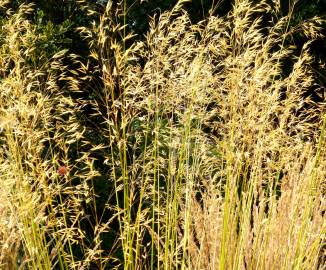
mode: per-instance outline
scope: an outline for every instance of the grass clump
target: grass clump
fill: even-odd
[[[318,104],[305,95],[314,84],[313,59],[309,52],[310,40],[299,50],[292,45],[291,36],[294,31],[301,31],[310,38],[319,37],[321,20],[307,21],[293,28],[289,27],[292,14],[281,18],[277,3],[270,5],[265,1],[255,4],[248,0],[235,1],[232,12],[223,17],[210,16],[199,24],[192,24],[180,0],[173,10],[152,19],[150,29],[143,41],[133,42],[134,37],[127,32],[123,18],[126,8],[123,2],[113,5],[110,0],[102,14],[89,9],[91,16],[99,16],[99,23],[78,29],[89,44],[89,59],[58,50],[44,62],[32,61],[35,42],[39,37],[25,16],[32,11],[32,6],[22,5],[17,14],[9,14],[1,33],[0,90],[1,135],[0,168],[4,188],[0,194],[1,228],[1,264],[4,269],[297,269],[324,269],[325,238],[325,128],[324,103]]]

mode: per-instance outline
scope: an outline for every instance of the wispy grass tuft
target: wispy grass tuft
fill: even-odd
[[[232,12],[223,17],[210,16],[199,24],[192,24],[180,0],[173,10],[152,19],[149,31],[143,41],[135,42],[133,34],[128,34],[124,19],[126,7],[123,1],[115,4],[110,0],[102,14],[89,9],[89,14],[99,17],[99,23],[79,30],[89,45],[89,58],[85,60],[64,50],[57,52],[43,63],[35,60],[35,42],[39,37],[26,15],[34,10],[32,5],[22,5],[16,14],[10,13],[1,30],[0,77],[0,150],[0,168],[2,183],[0,195],[0,266],[5,269],[125,269],[325,269],[325,181],[326,177],[325,128],[325,103],[316,103],[304,94],[314,85],[313,59],[309,51],[310,40],[298,51],[291,42],[293,33],[301,31],[309,38],[320,37],[320,18],[290,28],[291,13],[282,18],[277,3],[270,5],[267,0],[254,5],[250,0],[235,1]]]

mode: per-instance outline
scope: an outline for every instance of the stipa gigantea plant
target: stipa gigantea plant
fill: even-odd
[[[270,241],[268,227],[272,217],[269,209],[277,209],[282,175],[294,172],[284,164],[295,164],[301,160],[294,152],[305,148],[303,138],[310,136],[314,145],[316,136],[312,136],[318,125],[310,123],[310,119],[321,115],[321,108],[316,107],[301,117],[295,116],[295,112],[306,103],[301,97],[313,80],[309,67],[311,60],[307,50],[309,43],[303,48],[289,77],[284,77],[282,71],[283,59],[294,53],[292,48],[287,46],[289,18],[283,18],[266,32],[261,31],[262,18],[258,14],[270,12],[270,16],[276,16],[277,11],[264,2],[255,6],[248,1],[238,1],[231,14],[224,18],[211,17],[204,23],[192,27],[186,14],[180,15],[180,6],[160,17],[157,24],[153,24],[145,42],[133,46],[125,51],[115,37],[123,28],[104,16],[99,27],[91,32],[83,31],[90,37],[97,33],[91,44],[99,50],[91,55],[100,62],[104,87],[97,92],[105,109],[98,102],[94,104],[105,123],[104,132],[111,149],[106,161],[112,168],[112,177],[116,187],[116,199],[121,241],[124,254],[124,268],[133,269],[161,267],[165,269],[185,268],[206,269],[244,268],[264,269],[268,264],[267,248],[259,249],[262,240],[265,246]],[[311,35],[317,35],[319,27],[313,27]],[[141,58],[145,65],[139,66],[135,57]],[[318,247],[308,256],[317,257]],[[319,244],[320,234],[316,233],[314,242]],[[109,2],[107,12],[113,9]],[[213,223],[215,230],[209,230]],[[258,233],[253,232],[258,225]]]
[[[31,73],[24,77],[22,72],[23,58],[20,52],[21,41],[23,44],[26,39],[17,37],[19,31],[26,30],[27,35],[31,35],[29,25],[27,21],[23,19],[23,14],[31,11],[31,6],[22,6],[18,13],[11,18],[3,28],[5,42],[2,46],[2,74],[1,89],[1,104],[2,126],[3,131],[1,156],[2,162],[1,169],[4,188],[2,195],[3,200],[10,208],[8,209],[13,222],[11,230],[25,240],[26,247],[32,257],[36,255],[37,249],[44,250],[44,234],[38,224],[39,219],[38,210],[33,207],[39,200],[38,196],[29,192],[31,186],[27,184],[31,181],[32,176],[23,174],[25,165],[24,158],[27,153],[23,151],[28,148],[37,141],[31,141],[27,144],[17,138],[23,136],[32,129],[26,123],[34,120],[33,115],[42,102],[41,100],[31,111],[27,105],[35,96],[26,96],[21,95],[23,90],[28,84],[26,79]],[[44,251],[39,253],[39,260],[33,261],[34,266],[48,262],[48,256]],[[13,260],[3,267],[17,267],[17,258],[22,259],[18,256],[11,259]],[[11,74],[6,77],[6,72],[8,72],[8,65],[11,60],[15,67],[11,70]],[[25,129],[21,126],[19,126],[18,121],[25,122]],[[3,241],[11,241],[5,234]],[[15,230],[20,230],[25,232],[25,234],[20,234]],[[32,87],[34,81],[28,86]],[[4,216],[5,220],[9,217]],[[34,233],[38,236],[33,237]],[[35,139],[40,138],[38,135]],[[17,99],[14,97],[22,97]]]
[[[16,13],[8,13],[8,17],[2,28],[1,61],[1,102],[0,106],[1,118],[1,177],[3,185],[1,192],[2,210],[1,223],[4,228],[1,232],[1,263],[4,269],[20,269],[24,267],[30,269],[52,269],[56,267],[63,269],[80,269],[81,263],[78,259],[74,246],[80,246],[81,254],[86,254],[88,243],[84,245],[84,233],[79,229],[80,222],[85,216],[82,203],[89,201],[92,194],[87,181],[96,175],[91,158],[86,155],[80,155],[78,162],[70,164],[72,149],[76,149],[76,141],[80,141],[83,136],[83,129],[78,125],[73,112],[76,108],[73,100],[57,87],[58,70],[65,69],[59,59],[64,55],[64,51],[60,52],[40,66],[33,66],[38,61],[33,61],[34,44],[40,37],[36,35],[35,28],[25,16],[33,11],[32,5],[22,5]],[[65,165],[70,171],[63,175],[57,174],[57,168],[61,165]],[[38,55],[39,59],[44,55]]]
[[[265,258],[257,264],[251,264],[244,253],[250,251],[251,247],[246,247],[257,235],[250,232],[252,226],[261,226],[272,218],[267,214],[277,207],[277,198],[282,191],[278,186],[283,174],[293,174],[291,166],[284,168],[286,163],[293,164],[300,163],[300,157],[295,156],[297,149],[305,148],[302,137],[321,126],[321,121],[312,128],[312,120],[316,113],[321,120],[323,109],[317,106],[314,110],[310,110],[304,115],[312,118],[301,118],[294,115],[300,105],[303,106],[306,101],[301,98],[313,79],[308,67],[311,60],[307,50],[309,44],[305,45],[288,78],[282,78],[281,64],[284,58],[293,52],[283,44],[288,33],[281,30],[288,27],[285,18],[271,28],[267,37],[260,30],[261,18],[251,21],[255,13],[264,11],[265,3],[253,7],[249,1],[240,1],[234,8],[229,24],[217,18],[211,17],[207,25],[208,54],[216,67],[215,80],[216,89],[215,96],[217,101],[216,110],[219,121],[215,121],[218,137],[215,141],[221,149],[225,167],[224,177],[218,177],[219,181],[226,181],[224,185],[218,184],[221,190],[213,188],[217,193],[212,199],[217,198],[223,193],[221,204],[213,208],[222,216],[216,218],[216,222],[208,221],[219,229],[213,230],[215,236],[221,230],[220,238],[214,238],[214,242],[209,241],[203,231],[204,224],[195,224],[201,220],[197,218],[194,226],[202,238],[192,245],[199,246],[199,259],[193,262],[192,267],[211,269],[236,269],[246,267],[257,269],[276,268],[292,269],[294,264],[300,269],[304,269],[303,262],[309,260],[306,256],[311,256],[311,267],[317,267],[312,261],[318,257],[318,247],[313,253],[302,255],[305,259],[299,263],[285,256],[287,263],[281,266],[266,264],[268,260],[267,249],[258,244],[256,252],[250,255],[253,259],[257,255]],[[321,247],[323,223],[318,223],[318,229],[310,234],[315,236],[313,242]],[[307,155],[311,158],[306,164],[308,170],[312,169],[310,162],[321,148],[316,142],[319,130],[312,139],[316,154]],[[323,206],[318,203],[309,209],[320,219]],[[259,205],[260,216],[267,218],[258,220],[253,224],[252,216],[254,208]],[[311,180],[309,175],[297,184],[303,187]],[[209,204],[206,200],[201,216],[210,212]],[[324,169],[320,168],[320,175],[312,181],[322,181]],[[264,241],[269,242],[268,226],[264,232]],[[300,237],[299,246],[310,245]],[[274,49],[278,41],[281,45],[279,50]],[[280,95],[285,87],[286,91],[285,98]],[[320,188],[317,197],[323,196]],[[196,230],[192,237],[196,240]],[[300,218],[296,215],[297,225]],[[212,248],[211,252],[207,251],[208,247]],[[282,160],[284,154],[287,161]]]
[[[159,163],[162,140],[168,140],[170,136],[169,125],[166,115],[172,112],[169,108],[161,107],[159,93],[162,85],[160,73],[152,82],[158,81],[156,86],[149,85],[147,86],[155,92],[148,95],[150,99],[147,104],[140,99],[138,93],[143,89],[139,87],[135,89],[134,84],[138,82],[133,78],[135,58],[134,54],[140,53],[139,45],[133,46],[124,51],[123,43],[130,37],[124,37],[124,40],[119,42],[119,33],[123,32],[125,26],[115,25],[115,21],[108,15],[112,14],[112,3],[108,3],[105,13],[102,17],[98,27],[91,30],[81,29],[87,38],[91,39],[90,47],[98,50],[90,55],[100,64],[104,87],[96,92],[97,99],[94,104],[99,116],[104,120],[103,132],[110,147],[109,154],[105,162],[110,166],[116,191],[117,217],[119,221],[122,247],[124,254],[124,267],[139,268],[143,259],[140,254],[150,255],[152,268],[156,262],[154,239],[150,245],[151,252],[148,251],[143,239],[148,233],[149,223],[152,232],[159,231],[160,221],[156,221],[158,211],[153,207],[143,207],[152,203],[160,205],[161,196],[159,191],[162,187]],[[178,200],[173,200],[176,208]],[[121,3],[120,7],[123,12],[123,4]],[[178,6],[172,13],[177,12]],[[136,216],[131,212],[136,211]]]
[[[27,13],[32,12],[31,6],[22,5],[17,14],[12,14],[5,26],[8,33],[4,32],[5,41],[2,47],[4,54],[1,70],[4,77],[1,83],[2,93],[3,141],[1,155],[4,162],[1,167],[7,187],[2,195],[7,206],[16,205],[7,211],[16,217],[14,222],[18,228],[12,229],[23,239],[22,257],[16,266],[23,265],[32,269],[49,269],[56,267],[63,269],[79,269],[93,267],[104,269],[107,262],[113,260],[107,251],[103,258],[102,237],[112,232],[109,227],[110,221],[102,222],[103,214],[97,212],[96,200],[88,182],[99,176],[94,166],[94,154],[103,148],[99,145],[93,146],[84,136],[84,132],[90,132],[80,125],[81,119],[77,118],[79,111],[76,100],[70,98],[70,93],[74,94],[80,91],[79,82],[70,74],[76,74],[63,65],[60,59],[65,56],[65,51],[60,52],[44,63],[44,66],[32,66],[38,61],[31,61],[35,50],[32,40],[37,41],[33,25],[23,17]],[[113,132],[118,132],[116,139],[111,141],[110,146],[121,145],[120,139],[126,136],[121,130],[120,116],[114,113],[115,124]],[[126,221],[126,229],[121,230],[121,238],[131,237],[127,225],[129,213],[120,215],[120,208],[117,215]],[[114,157],[126,163],[126,150],[112,151]],[[128,207],[128,186],[125,184],[124,208]],[[107,83],[108,90],[112,93],[113,101],[119,93]],[[67,87],[60,89],[57,85],[58,80],[66,82]],[[63,174],[56,171],[60,166],[69,169]],[[119,57],[121,48],[116,44],[116,55]],[[128,240],[122,246],[126,248],[133,242]],[[73,55],[70,58],[77,62],[77,56]],[[121,181],[117,181],[116,191]],[[12,265],[17,263],[14,257]],[[105,51],[101,58],[106,58]],[[9,69],[9,62],[14,67]],[[13,195],[7,198],[8,193]],[[4,242],[7,240],[4,233]]]
[[[96,117],[103,122],[100,127],[105,139],[104,141],[108,146],[105,155],[106,158],[104,162],[110,171],[110,178],[104,181],[113,181],[115,192],[115,204],[112,205],[112,200],[108,202],[107,209],[115,208],[116,216],[119,226],[119,232],[118,236],[121,242],[121,248],[123,252],[123,264],[126,269],[133,268],[137,269],[141,266],[140,255],[140,242],[142,241],[143,233],[139,223],[146,222],[146,210],[141,208],[144,190],[141,190],[140,202],[138,210],[133,210],[136,198],[135,187],[130,177],[134,172],[139,174],[136,169],[130,166],[130,154],[127,150],[127,144],[131,137],[131,122],[137,123],[135,117],[130,109],[126,95],[125,72],[126,68],[131,61],[135,60],[133,56],[134,46],[132,46],[126,51],[125,44],[131,36],[125,34],[125,26],[119,16],[124,14],[125,8],[123,0],[113,7],[113,3],[109,2],[106,7],[104,14],[100,16],[100,22],[98,26],[94,25],[94,29],[88,29],[84,28],[80,29],[82,33],[90,42],[90,47],[92,51],[90,57],[99,63],[99,71],[102,75],[103,88],[94,90],[95,99],[90,101],[97,112]],[[137,211],[136,218],[132,217],[132,211]],[[107,226],[104,221],[102,224],[98,224],[95,226]],[[103,216],[105,210],[102,215],[103,220],[108,218]],[[142,164],[135,164],[138,166]]]
[[[239,1],[230,15],[222,19],[214,17],[209,18],[205,25],[189,26],[186,15],[175,18],[170,14],[161,16],[158,25],[153,27],[139,54],[146,58],[144,66],[132,68],[125,90],[128,104],[140,115],[138,123],[142,121],[145,130],[152,126],[153,134],[146,133],[146,138],[151,137],[152,146],[144,148],[151,153],[144,164],[149,167],[145,183],[153,188],[146,193],[152,203],[152,224],[150,231],[155,240],[152,244],[151,267],[160,265],[166,269],[176,268],[235,269],[246,267],[261,269],[280,266],[270,265],[267,248],[262,248],[251,228],[257,225],[264,238],[264,246],[270,241],[269,227],[263,227],[272,220],[271,212],[278,207],[277,199],[282,191],[280,184],[285,174],[293,174],[292,168],[284,165],[300,163],[300,158],[295,155],[297,149],[306,149],[304,139],[310,138],[317,152],[318,128],[321,122],[313,124],[311,119],[321,119],[323,108],[316,106],[301,116],[294,115],[310,100],[303,100],[303,95],[313,80],[309,67],[311,60],[308,52],[309,42],[304,46],[301,54],[295,61],[292,72],[287,78],[281,73],[284,59],[295,52],[287,45],[289,33],[287,17],[270,27],[268,33],[261,31],[262,18],[258,14],[270,11],[272,17],[277,12],[264,2],[255,6],[248,1]],[[202,207],[196,200],[202,189],[192,189],[198,184],[210,189],[203,197],[221,203],[214,208],[204,209],[203,214],[216,213],[215,226],[213,242],[201,231],[201,239],[197,239],[195,228],[208,228],[203,224],[197,224],[202,218],[190,223],[192,204]],[[303,268],[303,261],[310,261],[305,257],[300,263],[284,254],[286,263],[280,267],[287,268],[294,267]],[[308,234],[315,236],[313,242],[320,248],[322,224],[318,223],[315,231]],[[216,135],[213,140],[201,130],[207,124]],[[199,245],[200,256],[190,256],[189,250]],[[311,207],[319,220],[322,212],[317,204]],[[318,247],[309,254],[311,261],[318,256]],[[261,217],[253,224],[255,208]],[[299,245],[308,245],[307,238],[300,238]],[[323,179],[323,168],[314,182]],[[212,164],[217,164],[218,174],[212,172]],[[318,26],[312,29],[311,35],[318,35]],[[191,143],[191,134],[196,134],[195,144]],[[308,176],[301,183],[304,190]],[[255,242],[255,249],[251,250],[250,242]],[[204,153],[195,149],[208,149]],[[165,146],[168,159],[164,158]],[[212,204],[205,200],[205,207]],[[257,255],[258,263],[252,263]],[[162,126],[166,118],[168,125]],[[310,154],[310,159],[314,159],[314,154]],[[317,197],[322,195],[319,189]],[[307,160],[307,171],[310,166]],[[189,244],[190,239],[196,242]]]
[[[124,2],[115,3],[109,1],[98,25],[80,29],[90,43],[92,61],[84,63],[75,55],[71,56],[79,70],[70,70],[59,61],[65,52],[58,53],[51,61],[54,72],[47,75],[47,85],[38,85],[35,69],[27,73],[21,46],[33,32],[28,24],[19,14],[13,22],[11,31],[23,34],[11,35],[4,48],[14,60],[14,69],[1,83],[2,90],[1,116],[5,123],[1,155],[5,186],[1,211],[9,214],[3,224],[13,222],[16,226],[5,226],[1,236],[8,231],[24,239],[22,261],[30,269],[115,269],[315,269],[323,267],[318,260],[322,245],[324,199],[321,188],[325,177],[324,128],[318,123],[311,123],[310,118],[321,119],[322,108],[317,106],[304,112],[303,92],[314,82],[309,67],[312,60],[306,44],[297,58],[289,76],[282,74],[282,61],[295,52],[287,45],[290,32],[288,18],[283,18],[263,32],[261,14],[276,16],[277,11],[264,2],[254,6],[250,1],[236,1],[233,12],[223,18],[211,17],[197,25],[192,25],[180,2],[172,11],[154,19],[145,41],[126,47],[132,35],[127,35],[124,18],[126,7]],[[75,100],[72,96],[82,92],[81,85],[91,77],[90,65],[95,62],[95,74],[101,74],[99,86],[91,89],[90,98]],[[100,193],[108,200],[103,206],[96,195],[96,179],[104,183],[114,183],[113,195]],[[96,141],[80,116],[85,106],[92,106],[92,115],[82,116],[95,127],[100,141]],[[302,26],[313,37],[318,35],[318,27]],[[60,90],[55,80],[65,81],[67,87]],[[106,242],[113,233],[116,239],[109,248]],[[56,172],[60,165],[69,169],[61,175]],[[94,159],[100,152],[103,165]],[[5,59],[2,70],[7,70]],[[22,24],[26,31],[19,31]],[[85,75],[77,78],[73,74]]]

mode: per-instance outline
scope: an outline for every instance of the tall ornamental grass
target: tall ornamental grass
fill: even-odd
[[[199,269],[290,269],[325,269],[325,194],[326,164],[325,141],[325,103],[316,103],[305,94],[315,85],[310,47],[313,40],[320,37],[322,20],[317,17],[294,26],[291,22],[293,6],[286,17],[281,17],[279,2],[236,0],[231,12],[223,17],[211,16],[193,25],[182,5],[187,1],[179,1],[173,9],[151,19],[150,29],[142,41],[136,41],[125,25],[126,3],[109,1],[103,13],[88,8],[89,14],[99,18],[99,22],[77,29],[89,44],[89,55],[87,59],[64,50],[49,56],[40,54],[35,46],[41,37],[25,15],[33,12],[33,5],[22,5],[16,13],[8,13],[0,31],[0,150],[1,191],[0,196],[0,269]],[[305,35],[308,41],[300,49],[294,46],[291,39],[296,32]],[[5,8],[6,1],[1,0],[0,8]]]

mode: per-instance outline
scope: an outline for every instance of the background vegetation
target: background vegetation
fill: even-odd
[[[0,168],[2,183],[0,194],[0,269],[325,269],[325,181],[326,165],[324,129],[326,124],[325,111],[325,21],[317,15],[324,15],[325,3],[319,0],[309,2],[299,1],[140,1],[0,1]]]

